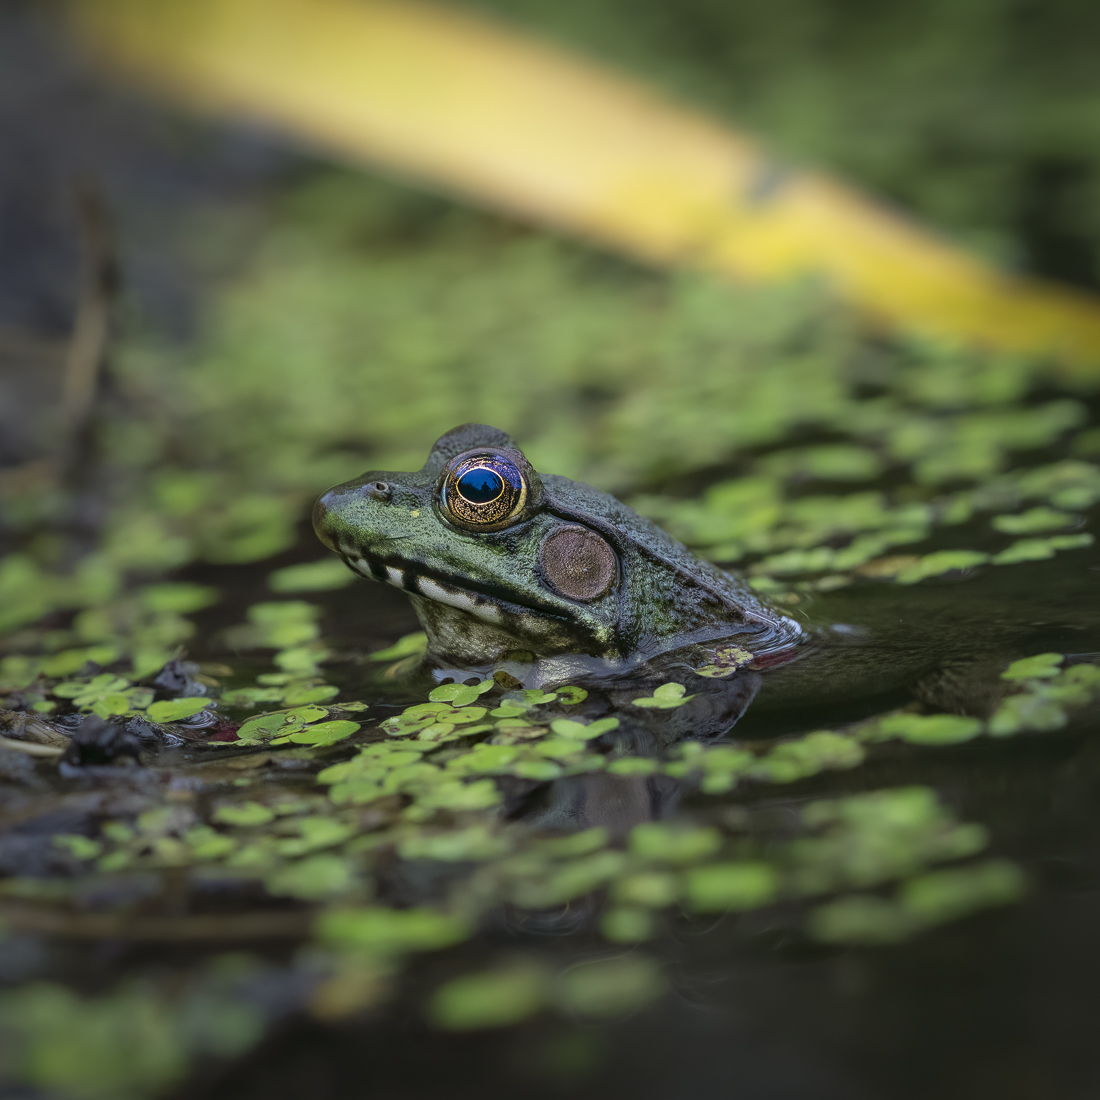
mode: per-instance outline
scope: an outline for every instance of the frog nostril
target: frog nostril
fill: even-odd
[[[376,481],[365,486],[366,493],[372,498],[381,502],[389,502],[392,496],[392,487],[386,483],[381,481]]]

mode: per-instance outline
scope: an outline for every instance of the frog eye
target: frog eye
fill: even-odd
[[[529,485],[535,476],[517,451],[515,461],[508,455],[497,452],[467,452],[456,457],[444,473],[440,488],[440,502],[447,517],[457,526],[485,531],[501,529],[522,518],[530,498]]]

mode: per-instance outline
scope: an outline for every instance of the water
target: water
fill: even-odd
[[[699,776],[586,773],[543,781],[502,773],[502,805],[440,817],[439,832],[501,820],[525,857],[541,835],[605,827],[613,854],[647,821],[719,830],[725,858],[802,874],[827,864],[824,854],[797,858],[797,844],[829,835],[835,824],[807,825],[807,806],[917,788],[934,802],[896,804],[918,823],[878,855],[901,862],[881,883],[834,882],[831,894],[790,891],[755,908],[655,906],[653,936],[634,945],[599,931],[609,879],[556,905],[501,900],[517,885],[484,874],[506,857],[435,861],[386,851],[361,878],[316,900],[304,889],[264,890],[275,870],[215,874],[217,860],[180,852],[188,830],[229,806],[300,804],[271,824],[217,823],[218,835],[283,843],[304,837],[275,825],[310,817],[354,821],[353,838],[318,849],[330,853],[402,823],[397,799],[330,808],[315,773],[354,754],[349,742],[318,749],[144,748],[109,765],[59,770],[55,760],[0,752],[1,984],[5,992],[0,1060],[13,1095],[202,1098],[498,1096],[836,1098],[981,1097],[1068,1100],[1096,1096],[1095,1015],[1100,753],[1093,709],[1076,709],[1063,729],[939,745],[852,739],[846,729],[919,698],[929,712],[988,711],[1005,664],[1047,651],[1088,662],[1100,651],[1100,616],[1093,596],[1100,559],[1095,548],[1060,552],[1051,560],[949,573],[911,587],[861,582],[832,591],[795,590],[783,611],[828,634],[806,661],[770,674],[732,739],[760,760],[820,729],[842,730],[843,747],[800,779],[740,778],[728,793],[699,791]],[[74,74],[62,64],[46,81],[50,111],[14,111],[4,140],[38,151],[3,180],[25,190],[29,159],[61,210],[75,168],[92,163],[118,208],[130,286],[143,316],[178,334],[194,333],[196,289],[163,231],[182,205],[256,199],[287,166],[285,149],[238,133],[194,156],[183,147],[205,132],[113,95],[72,108]],[[830,897],[883,896],[944,866],[970,867],[1005,860],[1024,873],[1025,893],[876,945],[829,942],[811,917]],[[430,683],[383,678],[368,656],[418,628],[405,597],[380,585],[300,595],[321,609],[317,636],[338,655],[322,672],[344,700],[363,700],[371,723],[422,701]],[[320,554],[308,530],[278,558],[242,565],[187,565],[174,579],[219,589],[222,600],[194,614],[189,656],[230,690],[271,672],[278,645],[235,648],[225,638],[255,604],[272,601],[270,571]],[[455,904],[479,915],[478,935],[437,951],[410,952],[357,974],[307,943],[317,909]],[[74,227],[54,214],[33,231],[34,280],[18,264],[0,271],[3,317],[53,334],[67,325],[75,279]],[[425,1018],[438,990],[471,974],[541,966],[554,990],[511,1026],[448,1032]],[[565,996],[569,975],[608,962],[649,960],[665,991],[600,1016]],[[977,520],[898,551],[974,548],[995,552],[1006,542]],[[881,819],[843,834],[848,851],[871,852],[888,831]],[[615,738],[643,757],[650,722],[634,711]],[[953,860],[929,857],[928,846],[949,835],[964,846],[982,833],[983,848]],[[43,402],[36,374],[13,371],[12,406]],[[4,461],[38,457],[43,438],[11,431]],[[737,469],[685,472],[677,484],[687,498]],[[327,966],[343,973],[343,986],[321,1012],[314,998]],[[1066,439],[1022,456],[1032,465],[1071,453]],[[697,864],[653,860],[645,866],[669,877],[689,876]],[[595,693],[577,708],[545,714],[595,717],[602,702]],[[100,865],[139,840],[147,845],[127,863]],[[697,702],[676,714],[708,735]],[[49,630],[68,631],[73,615],[64,609],[45,622]],[[94,856],[72,847],[72,837],[103,844]],[[518,884],[529,892],[543,885],[545,867]],[[109,830],[120,824],[140,830],[137,840]],[[615,401],[601,390],[579,405]],[[240,239],[261,233],[245,218]],[[46,41],[24,27],[19,42]],[[574,871],[586,854],[559,861]],[[101,134],[81,146],[75,131]]]
[[[423,1000],[447,978],[532,950],[559,968],[636,949],[611,947],[593,931],[597,907],[585,899],[538,919],[498,909],[474,942],[411,963],[392,1003],[326,1026],[292,1011],[257,1048],[229,1068],[202,1073],[178,1094],[187,1097],[353,1096],[495,1095],[520,1090],[529,1095],[742,1096],[754,1098],[971,1096],[1086,1097],[1095,1092],[1096,1062],[1088,1055],[1095,988],[1100,756],[1088,719],[1063,731],[939,747],[883,745],[861,767],[779,787],[749,784],[724,798],[701,796],[666,780],[632,780],[636,797],[614,800],[601,791],[592,813],[620,834],[647,814],[698,822],[737,817],[737,828],[768,846],[798,832],[797,813],[809,800],[915,785],[931,787],[960,821],[981,823],[990,830],[992,852],[1015,860],[1027,871],[1028,894],[1019,904],[989,910],[886,947],[840,947],[816,942],[805,934],[803,904],[783,903],[742,914],[676,919],[645,950],[659,960],[672,988],[655,1003],[610,1022],[545,1014],[507,1029],[449,1035],[424,1025]],[[975,578],[905,590],[881,587],[816,596],[807,611],[814,620],[850,623],[904,640],[919,676],[930,648],[957,658],[1046,651],[1096,652],[1100,638],[1091,592],[1097,558],[1080,553],[1072,569],[1057,561],[987,572]],[[197,963],[194,947],[102,943],[43,955],[39,940],[11,948],[11,977],[50,972],[104,986],[120,973]],[[375,649],[414,626],[401,596],[381,586],[361,583],[325,598],[324,634]],[[754,742],[850,721],[902,699],[902,684],[885,693],[869,671],[870,698],[822,707],[751,707],[734,737]],[[200,618],[205,638],[255,597],[247,582],[260,572],[241,568],[234,599]],[[283,965],[293,956],[293,939],[244,945]],[[347,662],[347,683],[362,682],[363,666]],[[877,655],[894,675],[897,665],[890,650]],[[435,883],[402,885],[431,897]],[[233,660],[216,648],[198,657]]]

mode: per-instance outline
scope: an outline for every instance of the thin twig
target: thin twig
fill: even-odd
[[[98,187],[85,183],[79,186],[76,194],[82,253],[82,276],[74,328],[68,351],[63,379],[62,402],[67,426],[71,432],[78,433],[87,421],[95,398],[109,340],[111,311],[117,284],[117,269],[105,204]]]

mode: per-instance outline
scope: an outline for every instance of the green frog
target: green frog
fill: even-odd
[[[626,701],[640,694],[636,683],[678,682],[697,694],[695,706],[674,712],[684,725],[713,703],[715,729],[755,698],[753,712],[805,710],[804,721],[821,724],[823,706],[864,706],[869,714],[913,698],[930,709],[987,715],[1004,689],[999,673],[1010,659],[1044,650],[1079,651],[1100,635],[1100,618],[1070,590],[1060,596],[1059,578],[1074,577],[1059,563],[1021,584],[1007,570],[993,570],[968,587],[965,600],[951,583],[928,587],[853,586],[796,608],[801,622],[766,605],[742,579],[699,559],[669,535],[608,494],[561,476],[539,475],[505,432],[470,423],[439,438],[420,472],[372,472],[328,491],[315,505],[317,535],[357,573],[405,590],[428,636],[428,659],[436,678],[462,680],[474,673],[517,687],[624,682]]]
[[[314,526],[321,540],[359,574],[400,588],[408,594],[427,635],[429,660],[440,670],[504,671],[526,687],[626,677],[655,662],[725,676],[743,668],[760,669],[791,661],[805,639],[805,631],[790,618],[764,605],[744,581],[699,559],[661,529],[608,494],[565,477],[538,474],[505,432],[483,425],[467,423],[438,439],[420,472],[372,472],[327,491],[314,506]]]

